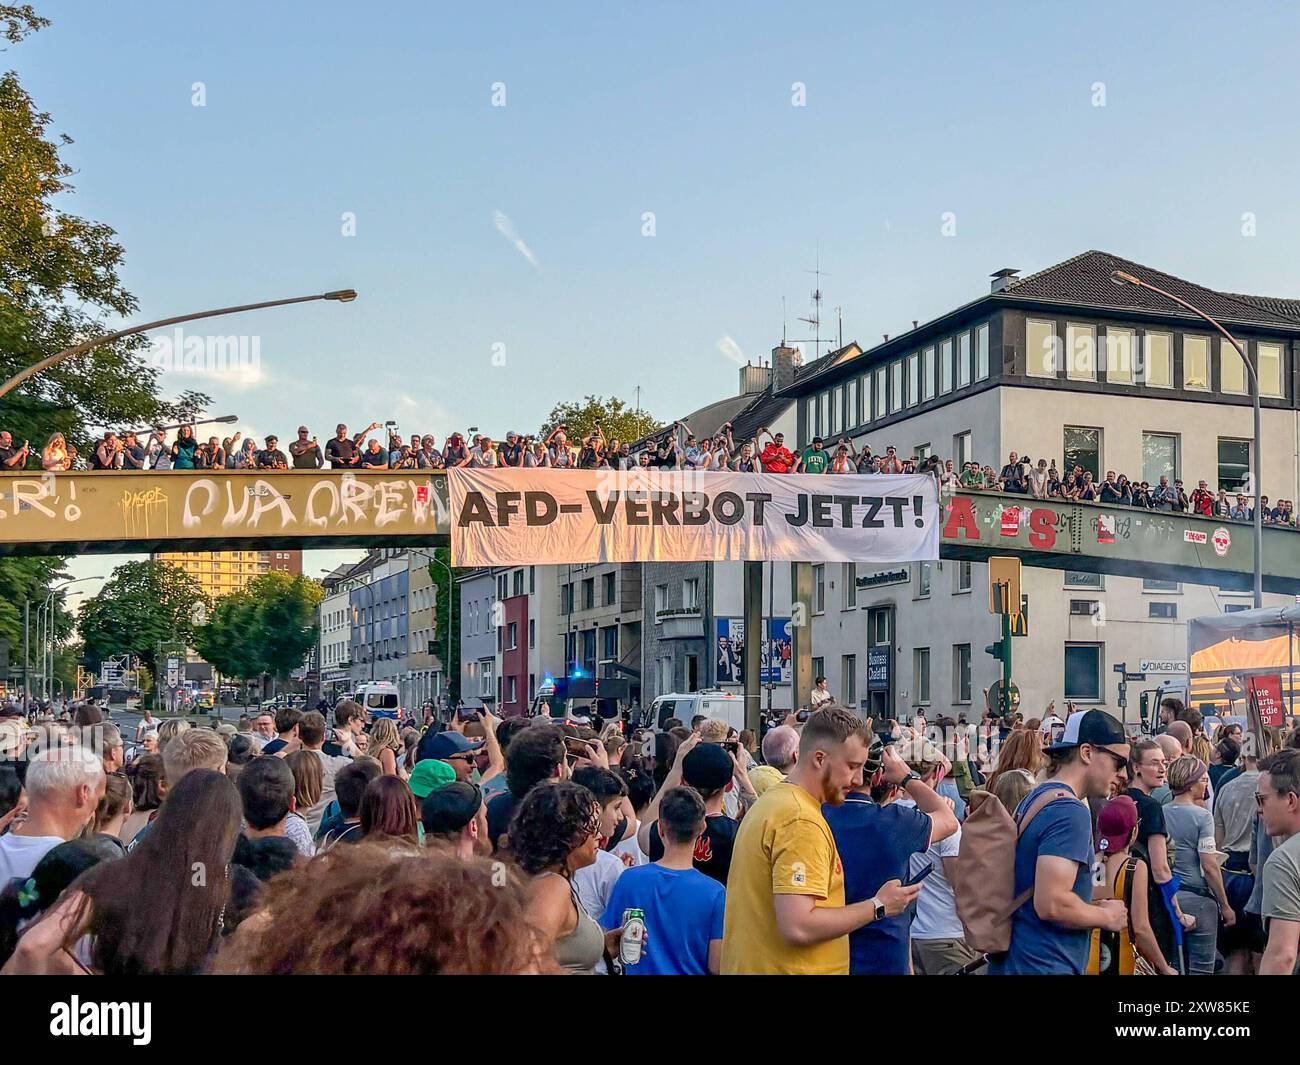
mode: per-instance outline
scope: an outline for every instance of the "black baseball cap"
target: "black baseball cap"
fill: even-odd
[[[712,793],[726,786],[734,774],[734,762],[726,750],[718,743],[700,743],[684,756],[682,764],[682,778],[684,783],[703,793]]]
[[[1064,730],[1057,741],[1043,749],[1049,752],[1065,751],[1086,743],[1094,746],[1107,747],[1114,745],[1128,746],[1129,741],[1121,723],[1111,715],[1099,709],[1093,709],[1085,712],[1072,714],[1067,721]]]
[[[425,831],[432,834],[447,834],[459,832],[474,820],[483,802],[482,792],[478,785],[468,782],[454,782],[430,792],[421,803],[421,818]]]

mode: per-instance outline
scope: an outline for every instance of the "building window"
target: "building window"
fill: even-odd
[[[1148,578],[1144,578],[1142,585],[1142,592],[1175,593],[1180,593],[1181,587],[1179,582]]]
[[[914,650],[913,673],[914,701],[917,705],[926,706],[930,704],[930,648],[918,648]]]
[[[1099,613],[1099,601],[1091,599],[1071,599],[1069,602],[1069,615],[1090,617]]]
[[[683,608],[690,610],[699,610],[699,578],[689,578],[682,581],[682,590]]]
[[[845,385],[846,409],[846,426],[851,428],[861,424],[860,412],[858,402],[858,378],[850,379]]]
[[[514,572],[512,581],[513,587],[513,594],[516,596],[522,595],[524,586],[523,580],[524,576],[523,570],[521,569]]]
[[[889,410],[892,413],[902,408],[903,402],[903,364],[900,360],[891,364],[890,371],[891,384],[890,382]]]
[[[1236,439],[1218,438],[1218,488],[1230,492],[1242,491],[1249,478],[1251,441]]]
[[[591,676],[595,676],[596,664],[596,629],[581,632],[583,657],[582,666],[584,672]]]
[[[958,561],[956,565],[955,582],[955,593],[969,593],[972,589],[973,584],[972,577],[972,563],[968,561]]]
[[[1209,390],[1209,338],[1202,336],[1184,336],[1182,344],[1183,350],[1183,388],[1190,390]]]
[[[886,369],[882,367],[875,370],[874,410],[873,415],[875,419],[880,419],[885,417],[887,413],[886,394]]]
[[[830,426],[832,435],[837,436],[842,432],[843,428],[842,418],[843,414],[843,390],[841,386],[837,386],[832,393]]]
[[[536,681],[535,674],[531,673],[529,674],[528,691],[528,697],[530,702],[536,697]]]
[[[656,614],[659,614],[668,609],[668,584],[655,585],[654,592],[654,601]]]
[[[957,383],[960,388],[970,384],[972,371],[971,362],[971,336],[969,332],[963,332],[958,336],[957,351]]]
[[[970,431],[954,435],[953,443],[954,466],[959,473],[964,465],[972,460],[972,435]]]
[[[815,564],[813,568],[813,614],[822,614],[825,609],[825,564]]]
[[[920,376],[919,355],[915,353],[907,357],[907,406],[914,406],[918,404],[920,397]]]
[[[825,435],[829,432],[830,422],[829,414],[830,402],[830,396],[829,392],[823,392],[819,397],[818,435]]]
[[[1096,339],[1094,326],[1078,323],[1067,323],[1066,338],[1067,379],[1091,381],[1096,379]]]
[[[988,322],[978,326],[975,331],[975,379],[982,380],[988,378],[990,370],[989,329]]]
[[[582,601],[584,610],[593,608],[595,604],[595,578],[588,578],[583,580],[582,585]]]
[[[923,353],[923,395],[926,400],[934,398],[936,387],[936,353],[934,347],[927,347]]]
[[[1281,344],[1269,342],[1256,342],[1256,365],[1260,387],[1260,395],[1270,397],[1279,397],[1283,395],[1282,383],[1283,349]]]
[[[535,594],[536,590],[536,566],[529,566],[529,594]]]
[[[602,658],[606,660],[618,660],[618,625],[602,628]]]
[[[1055,322],[1051,321],[1028,319],[1026,323],[1026,375],[1031,377],[1052,378],[1057,377],[1057,343]]]
[[[1102,657],[1103,645],[1098,643],[1066,643],[1064,650],[1064,696],[1067,700],[1098,702],[1102,700]]]
[[[1134,380],[1133,369],[1133,360],[1135,333],[1133,329],[1106,326],[1106,380],[1111,383],[1132,384]]]
[[[535,619],[530,619],[528,625],[528,645],[530,649],[535,648],[536,644],[535,635],[535,630],[536,624]]]
[[[816,397],[808,397],[805,403],[806,438],[809,440],[816,435],[820,435],[816,423]]]
[[[1077,465],[1087,472],[1091,472],[1095,483],[1101,481],[1101,438],[1102,430],[1098,428],[1076,427],[1065,426],[1064,431],[1064,464],[1061,472],[1062,478]]]
[[[1247,372],[1244,362],[1234,346],[1225,337],[1219,340],[1220,360],[1220,391],[1225,394],[1247,394]],[[1244,349],[1250,342],[1243,342]]]
[[[1143,347],[1142,382],[1149,387],[1171,388],[1173,384],[1172,348],[1172,336],[1168,333],[1147,331],[1143,338]]]
[[[869,646],[883,646],[891,643],[890,623],[891,609],[878,608],[869,611],[868,632],[868,640]]]
[[[814,684],[818,677],[825,676],[825,670],[824,659],[820,657],[816,657],[811,659],[811,671]]]
[[[971,646],[967,644],[953,645],[953,699],[955,703],[966,704],[970,703],[972,683],[971,676]]]
[[[946,394],[952,390],[953,384],[953,370],[952,363],[953,343],[951,339],[944,339],[939,346],[939,370],[940,394]]]
[[[856,563],[843,563],[841,576],[842,590],[842,609],[848,610],[856,608]]]
[[[1064,578],[1064,588],[1073,588],[1103,589],[1103,579],[1101,574],[1066,570]]]
[[[518,702],[517,677],[513,675],[507,679],[508,687],[508,702],[513,703]]]
[[[856,655],[843,655],[842,660],[842,705],[849,708],[857,707],[856,677]]]
[[[574,584],[568,583],[562,588],[561,613],[566,614],[571,614],[574,610],[575,605],[574,596],[575,589]]]
[[[510,622],[507,627],[506,642],[505,650],[513,650],[517,649],[518,631],[518,627],[516,622]]]
[[[1178,474],[1178,450],[1179,438],[1171,434],[1142,433],[1143,462],[1143,478],[1153,489],[1157,487],[1161,476],[1167,476],[1171,486],[1176,481]]]
[[[917,562],[917,589],[916,598],[921,599],[930,598],[931,590],[932,563],[928,561]]]
[[[616,598],[616,572],[609,572],[603,575],[604,590],[604,605],[614,605]]]

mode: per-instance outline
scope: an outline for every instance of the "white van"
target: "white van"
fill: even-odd
[[[671,718],[679,719],[685,727],[690,728],[692,719],[697,715],[724,720],[737,731],[745,729],[745,700],[743,695],[716,689],[708,689],[690,693],[661,695],[651,705],[647,726],[657,731],[663,731],[664,722]]]
[[[400,696],[397,686],[388,681],[374,681],[360,684],[354,697],[369,713],[372,718],[389,718],[397,721],[400,717]]]

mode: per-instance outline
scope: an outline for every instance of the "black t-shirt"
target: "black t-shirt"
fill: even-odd
[[[595,469],[599,464],[599,459],[596,450],[589,446],[584,446],[579,453],[578,464],[578,468],[583,469]]]
[[[257,468],[274,469],[283,469],[288,467],[287,459],[283,452],[277,449],[265,449],[257,453]]]
[[[18,469],[23,467],[24,463],[20,461],[10,466],[10,464],[19,450],[11,447],[12,448],[0,448],[0,468],[11,468]]]
[[[319,447],[315,445],[310,445],[296,452],[291,444],[292,466],[297,469],[315,469],[320,467],[322,463]]]
[[[499,848],[501,837],[506,834],[518,801],[512,793],[507,791],[493,796],[487,803],[488,834],[494,852]]]
[[[726,885],[739,823],[726,815],[707,816],[705,832],[697,839],[693,859],[693,868]],[[664,856],[665,849],[655,821],[650,828],[650,846],[649,857],[652,862],[657,862]]]
[[[277,737],[266,744],[262,749],[261,755],[273,755],[280,750],[287,746],[287,742],[281,738]]]
[[[502,464],[506,466],[517,467],[522,465],[523,449],[522,443],[517,441],[514,445],[507,443],[498,446],[498,453]]]
[[[1139,819],[1137,842],[1144,847],[1148,846],[1151,836],[1168,836],[1162,805],[1159,801],[1135,788],[1129,788],[1126,793],[1133,799],[1138,809]]]
[[[357,449],[352,439],[346,437],[342,440],[333,438],[327,442],[325,449],[325,457],[331,462],[331,468],[344,468],[354,466],[357,455]]]

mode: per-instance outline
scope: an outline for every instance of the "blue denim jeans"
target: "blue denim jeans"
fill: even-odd
[[[1219,914],[1218,903],[1214,898],[1187,891],[1178,891],[1176,897],[1183,913],[1195,917],[1195,927],[1184,931],[1183,960],[1183,972],[1187,975],[1213,975],[1215,970]]]

